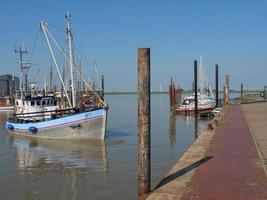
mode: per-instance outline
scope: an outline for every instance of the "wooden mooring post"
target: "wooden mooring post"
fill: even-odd
[[[102,94],[102,100],[104,100],[104,75],[102,73],[101,80]]]
[[[181,99],[181,91],[182,91],[180,87],[176,87],[173,80],[172,81],[172,76],[171,78],[169,88],[169,93],[170,107],[170,111],[171,113],[175,113],[175,111],[177,108]]]
[[[169,88],[169,98],[170,110],[174,109],[173,108],[174,103],[173,100],[174,100],[173,95],[174,95],[173,92],[173,85],[174,87],[173,81],[171,76],[171,78]]]
[[[218,64],[216,64],[215,67],[215,81],[216,89],[215,87],[216,93],[216,108],[220,107],[219,106],[218,102],[219,103],[218,101],[219,97],[219,96],[218,92],[219,93],[218,89],[219,90],[218,73]]]
[[[197,60],[194,60],[194,86],[195,102],[195,114],[197,117],[198,113],[198,83],[197,85],[198,80],[197,75],[198,77],[197,68]]]
[[[150,48],[138,48],[138,87],[137,91],[138,97],[138,193],[139,199],[143,199],[144,195],[149,193],[150,191],[151,168],[150,167],[151,163],[150,158],[151,158],[150,145],[150,113]]]
[[[266,86],[264,86],[264,101],[266,101]]]
[[[240,96],[240,102],[241,104],[244,103],[244,98],[243,87],[243,83],[241,83]]]
[[[224,106],[230,105],[229,104],[229,75],[225,75],[224,82]]]

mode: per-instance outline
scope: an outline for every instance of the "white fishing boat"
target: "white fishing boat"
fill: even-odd
[[[6,122],[6,127],[10,133],[26,136],[53,139],[68,139],[72,140],[89,139],[98,139],[103,140],[105,136],[108,106],[104,101],[103,95],[98,92],[94,91],[90,84],[85,79],[80,72],[76,69],[73,57],[72,35],[70,19],[70,15],[68,12],[66,16],[67,22],[67,34],[69,55],[66,55],[65,53],[55,40],[49,31],[45,22],[40,23],[41,30],[43,31],[48,47],[64,91],[64,97],[67,101],[68,106],[64,107],[57,100],[56,95],[47,95],[43,94],[35,95],[23,95],[25,91],[21,91],[21,95],[20,98],[15,100],[15,112],[13,117]],[[69,62],[71,81],[71,90],[67,91],[55,57],[55,55],[51,45],[50,40],[52,40]],[[78,74],[86,86],[90,89],[90,93],[87,95],[82,95],[79,100],[79,105],[77,105],[77,92],[73,75],[74,70],[76,70],[76,74]]]
[[[202,62],[202,57],[200,57],[200,65],[198,69],[198,86],[199,86],[197,95],[198,99],[198,112],[201,113],[210,113],[215,108],[216,104],[215,98],[214,98],[211,87],[209,85],[207,77],[205,75]],[[195,111],[195,96],[194,94],[189,96],[185,96],[181,101],[179,106],[176,110],[176,114],[183,113],[191,113]]]

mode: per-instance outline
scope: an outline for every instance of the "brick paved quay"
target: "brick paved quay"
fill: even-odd
[[[263,164],[264,164],[266,174],[267,174],[267,170],[266,172],[267,166],[267,103],[259,103],[255,104],[248,104],[242,105],[242,108],[244,112],[245,116],[246,119],[257,147]]]
[[[204,159],[197,164],[191,160],[191,166],[187,161],[184,165],[184,156],[175,165],[163,180],[163,184],[160,184],[160,187],[153,191],[147,199],[150,200],[161,199],[206,200],[267,200],[267,180],[261,160],[266,161],[267,157],[267,103],[260,103],[256,104],[236,105],[230,105],[216,133],[207,132],[203,134],[202,139],[210,142],[207,148],[207,142],[202,143],[202,147],[207,150],[204,152],[203,148],[193,148],[189,151],[195,151],[196,155],[191,153],[185,160],[190,161],[190,156],[195,160]],[[183,165],[183,167],[177,168],[178,165]],[[171,180],[164,181],[166,177]],[[210,135],[214,135],[213,139]]]

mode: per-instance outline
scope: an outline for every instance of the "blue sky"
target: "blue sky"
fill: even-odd
[[[0,73],[10,73],[19,74],[18,66],[14,62],[18,58],[14,53],[14,48],[22,44],[27,45],[28,50],[32,49],[38,30],[38,25],[41,20],[47,21],[50,29],[60,33],[60,38],[63,43],[63,34],[65,23],[64,15],[66,11],[70,11],[72,15],[72,22],[76,41],[89,61],[95,56],[98,64],[100,73],[105,75],[105,90],[110,91],[129,91],[136,90],[137,70],[137,47],[151,47],[151,74],[152,90],[158,90],[160,83],[166,90],[171,76],[175,79],[175,83],[186,89],[191,88],[193,77],[193,60],[202,55],[204,66],[211,84],[214,88],[214,65],[218,62],[220,73],[220,87],[222,87],[224,74],[230,74],[230,88],[240,89],[240,82],[244,83],[244,87],[249,89],[260,88],[267,84],[267,22],[266,1],[244,1],[190,0],[186,1],[172,0],[161,1],[157,0],[114,0],[76,1],[28,0],[21,1],[7,0],[0,0],[0,22],[1,26],[0,39]],[[42,78],[48,72],[47,67],[44,63],[34,67],[32,71],[36,74],[36,68],[40,68]],[[43,62],[38,59],[44,55],[40,52],[33,53],[32,59],[35,63]],[[47,47],[38,43],[43,48],[35,47],[35,50],[47,51]]]

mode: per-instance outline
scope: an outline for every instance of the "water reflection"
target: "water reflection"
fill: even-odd
[[[204,130],[207,128],[207,123],[213,118],[207,117],[200,117],[193,115],[177,115],[177,117],[179,120],[183,120],[187,126],[191,126],[193,128],[194,138],[197,139],[199,135]]]
[[[106,150],[106,145],[104,141],[78,141],[56,140],[47,140],[35,138],[33,139],[25,138],[17,136],[11,136],[10,140],[13,145],[15,149],[16,155],[16,163],[18,168],[24,171],[31,170],[38,170],[40,167],[42,170],[54,168],[75,168],[84,169],[92,171],[97,171],[107,173],[108,171],[108,162]]]
[[[15,151],[16,163],[17,168],[19,169],[23,184],[22,185],[22,191],[23,199],[36,199],[40,193],[43,193],[44,188],[49,188],[51,194],[46,194],[46,199],[50,199],[49,195],[53,198],[58,190],[60,190],[61,199],[80,199],[81,194],[84,189],[84,186],[89,184],[88,182],[92,174],[98,173],[102,180],[106,180],[108,176],[108,162],[106,150],[106,145],[104,141],[72,141],[54,140],[32,139],[15,136],[10,136],[9,140]]]
[[[172,150],[173,148],[176,143],[176,114],[174,112],[170,111],[169,114],[169,140]]]
[[[194,117],[194,135],[196,140],[198,138],[198,134],[200,134],[198,132],[199,130],[198,123],[199,125],[198,120],[199,122],[198,117],[196,114]]]

